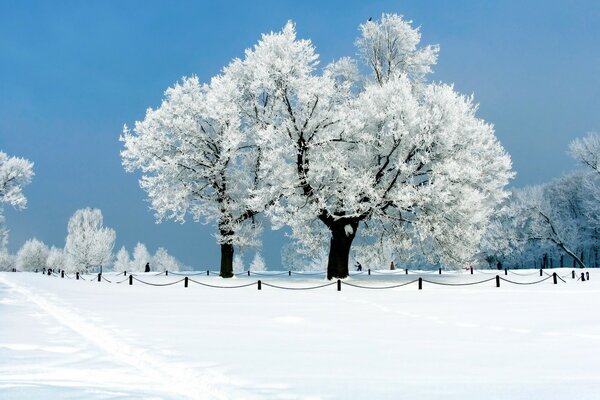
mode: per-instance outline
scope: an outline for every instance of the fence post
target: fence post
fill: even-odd
[[[36,268],[35,273],[38,273],[38,269],[37,270]]]
[[[47,271],[47,275],[50,276],[52,271],[53,270],[49,269]]]
[[[101,282],[101,275],[103,274],[99,273],[98,274],[98,282]]]
[[[496,287],[500,287],[500,276],[498,275],[497,274],[495,279],[496,281]]]
[[[188,279],[187,275],[184,279],[184,287],[187,288],[188,286],[189,277]]]
[[[553,280],[554,284],[557,284],[557,275],[555,271],[553,274]]]
[[[575,279],[576,275],[575,277],[575,270],[572,270],[572,279]]]
[[[76,272],[76,280],[79,280],[79,272]]]
[[[288,271],[288,276],[291,276],[291,270]]]
[[[470,269],[470,274],[473,275],[473,267],[471,264]]]
[[[590,281],[589,280],[589,272],[586,272],[586,280]]]
[[[129,275],[129,285],[132,285],[133,283],[133,275]]]
[[[542,268],[540,268],[539,275],[541,277],[543,273]]]
[[[585,273],[583,271],[581,274],[581,281],[584,282],[586,281],[585,277]]]
[[[439,271],[440,276],[442,274],[442,270],[440,266]]]
[[[168,276],[168,270],[165,270],[165,276]]]
[[[504,269],[505,274],[506,276],[508,271],[507,268]]]
[[[369,267],[368,271],[368,275],[371,275],[371,270]]]
[[[408,275],[408,269],[405,269],[405,274]]]
[[[341,291],[341,281],[339,278],[337,281],[337,291]]]
[[[210,275],[210,271],[208,270],[206,272],[208,277]]]
[[[258,280],[257,282],[257,286],[258,290],[262,290],[262,284],[261,280]]]
[[[61,273],[61,278],[64,278],[65,276],[64,270],[62,270]]]
[[[418,289],[421,290],[422,290],[422,279],[423,278],[419,277],[418,282]]]
[[[46,272],[46,268],[43,268],[42,273],[45,274]]]
[[[247,273],[248,276],[250,276],[250,270],[248,270]]]
[[[124,271],[124,276],[127,276],[127,271]]]

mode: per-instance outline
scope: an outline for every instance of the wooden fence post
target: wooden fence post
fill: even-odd
[[[500,276],[498,275],[497,274],[495,279],[496,281],[496,287],[500,287]]]
[[[129,285],[132,285],[133,283],[133,275],[129,275]]]
[[[553,274],[553,280],[554,284],[557,284],[557,275],[555,271]]]
[[[418,289],[421,290],[422,290],[422,279],[423,278],[419,277],[418,282]]]
[[[339,278],[337,281],[337,291],[341,291],[341,281]]]
[[[257,286],[258,290],[262,290],[262,284],[261,280],[258,280],[257,282]]]
[[[188,279],[187,275],[184,279],[184,287],[187,288],[188,286],[189,277]]]

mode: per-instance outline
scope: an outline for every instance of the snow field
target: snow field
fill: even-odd
[[[263,285],[261,292],[254,286],[237,289],[214,289],[193,284],[159,287],[70,280],[27,273],[0,273],[0,398],[22,399],[67,398],[111,399],[116,398],[195,399],[227,398],[312,399],[356,399],[373,398],[528,399],[534,396],[546,399],[593,399],[600,390],[600,319],[595,311],[600,303],[600,287],[592,270],[590,282],[578,282],[568,278],[554,286],[551,279],[537,285],[519,286],[502,282],[498,289],[492,281],[477,286],[453,287],[425,284],[420,292],[415,284],[388,290],[367,290],[344,285],[339,293],[335,285],[309,291],[280,290]],[[344,281],[367,286],[382,286],[413,280],[417,275],[361,275]],[[320,277],[284,276],[260,277],[263,281],[282,286],[317,286],[328,282]],[[496,270],[472,276],[464,273],[422,276],[432,280],[451,283],[479,281],[496,275]],[[199,275],[193,279],[209,284],[238,285],[257,281],[257,277],[239,277],[229,280]],[[164,283],[179,280],[178,276],[137,276],[147,282]],[[522,283],[540,280],[535,271],[518,271],[528,276],[507,276]],[[571,271],[557,270],[562,277]]]

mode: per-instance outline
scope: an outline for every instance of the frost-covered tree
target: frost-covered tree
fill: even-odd
[[[145,244],[138,242],[134,248],[133,254],[133,258],[131,262],[131,271],[136,272],[144,272],[146,264],[151,262],[151,256],[145,245]],[[152,264],[150,267],[153,268]]]
[[[580,246],[586,242],[585,226],[586,222],[582,199],[578,190],[581,186],[581,176],[571,175],[545,185],[534,186],[514,191],[511,201],[507,203],[506,212],[512,220],[515,236],[515,240],[523,249],[527,243],[534,242],[543,245],[550,245],[570,256],[580,267],[585,267],[585,263],[577,253]]]
[[[113,271],[121,273],[130,270],[131,264],[129,253],[123,245],[120,250],[117,252],[113,266]]]
[[[244,60],[236,60],[225,70],[239,85],[238,101],[244,117],[244,125],[262,152],[261,169],[264,185],[253,193],[257,205],[276,199],[267,212],[275,228],[290,225],[293,238],[308,248],[319,249],[323,231],[330,236],[328,278],[347,276],[351,245],[359,230],[359,225],[367,223],[362,231],[367,243],[386,242],[403,251],[419,249],[430,261],[459,265],[472,256],[496,204],[507,196],[505,186],[512,175],[510,159],[495,137],[493,127],[475,116],[478,107],[471,98],[456,93],[452,86],[426,82],[426,76],[436,59],[437,46],[419,47],[420,34],[399,16],[384,15],[381,20],[361,25],[362,36],[356,41],[366,64],[371,67],[372,75],[364,78],[362,86],[356,83],[357,72],[350,73],[353,63],[346,59],[328,66],[322,73],[317,72],[318,57],[310,40],[297,40],[294,23],[288,23],[281,32],[265,34],[255,47],[246,51]]]
[[[34,174],[33,171],[33,163],[26,159],[15,157],[10,157],[5,153],[0,150],[0,251],[5,250],[8,238],[8,230],[5,225],[5,219],[3,213],[3,205],[7,204],[11,205],[17,209],[24,209],[27,204],[27,200],[23,192],[23,187],[30,183]]]
[[[156,271],[180,271],[180,264],[175,257],[171,256],[165,248],[159,247],[153,256],[151,261],[152,269]]]
[[[76,211],[70,219],[68,223],[68,232],[64,249],[67,267],[66,270],[70,272],[80,272],[84,273],[89,272],[94,268],[101,268],[110,262],[114,245],[116,234],[114,230],[103,226],[103,218],[101,210],[97,209],[85,208]]]
[[[249,270],[255,272],[259,272],[266,271],[266,265],[264,259],[260,253],[256,252],[254,257],[249,267]]]
[[[46,263],[49,251],[48,247],[43,242],[34,238],[26,241],[16,255],[16,268],[22,271],[28,271],[41,270],[46,267]]]
[[[46,261],[46,267],[53,270],[60,270],[65,269],[66,262],[66,258],[63,249],[57,248],[54,246],[52,246],[49,251]]]
[[[258,172],[261,161],[261,153],[257,147],[249,143],[241,128],[242,116],[233,99],[238,96],[236,83],[226,73],[213,78],[209,84],[202,85],[196,76],[187,78],[167,90],[162,104],[155,110],[149,108],[143,121],[136,122],[133,131],[125,127],[121,140],[126,148],[121,154],[126,171],[140,170],[143,174],[139,184],[147,193],[157,220],[172,219],[183,223],[188,214],[195,220],[215,224],[217,228],[216,238],[221,247],[221,277],[232,277],[234,246],[256,245],[259,236],[255,216],[265,205],[260,205],[250,209],[247,201],[251,196],[250,191],[259,185]]]
[[[235,274],[243,272],[245,268],[243,259],[241,255],[237,254],[236,254],[233,259],[233,273]]]
[[[14,268],[16,267],[16,257],[10,254],[6,251],[4,251],[0,250],[0,271],[10,271]]]

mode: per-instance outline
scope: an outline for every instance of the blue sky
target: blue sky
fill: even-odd
[[[7,222],[10,228],[9,249],[15,252],[27,238],[34,237],[62,248],[68,219],[76,209],[89,206],[103,209],[105,224],[117,230],[117,248],[124,245],[131,250],[137,241],[145,242],[152,252],[161,245],[185,263],[200,268],[218,265],[219,252],[212,236],[212,227],[191,222],[156,224],[134,174],[125,173],[119,161],[121,127],[143,117],[146,108],[159,105],[164,90],[184,75],[196,74],[205,81],[258,40],[261,33],[280,29],[289,18],[296,22],[299,36],[312,39],[324,64],[346,55],[354,56],[358,24],[385,11],[402,14],[422,28],[424,44],[440,43],[441,53],[433,79],[454,84],[458,91],[473,95],[480,104],[480,116],[495,125],[496,133],[512,157],[517,176],[512,185],[521,186],[549,181],[576,166],[565,152],[569,141],[590,131],[600,131],[600,2],[596,1],[287,1],[234,2],[168,1],[22,1],[0,0],[0,150],[35,161],[36,177],[26,191],[30,206],[20,213],[6,207]],[[280,268],[279,248],[283,241],[282,232],[265,232],[264,253],[270,268]]]

